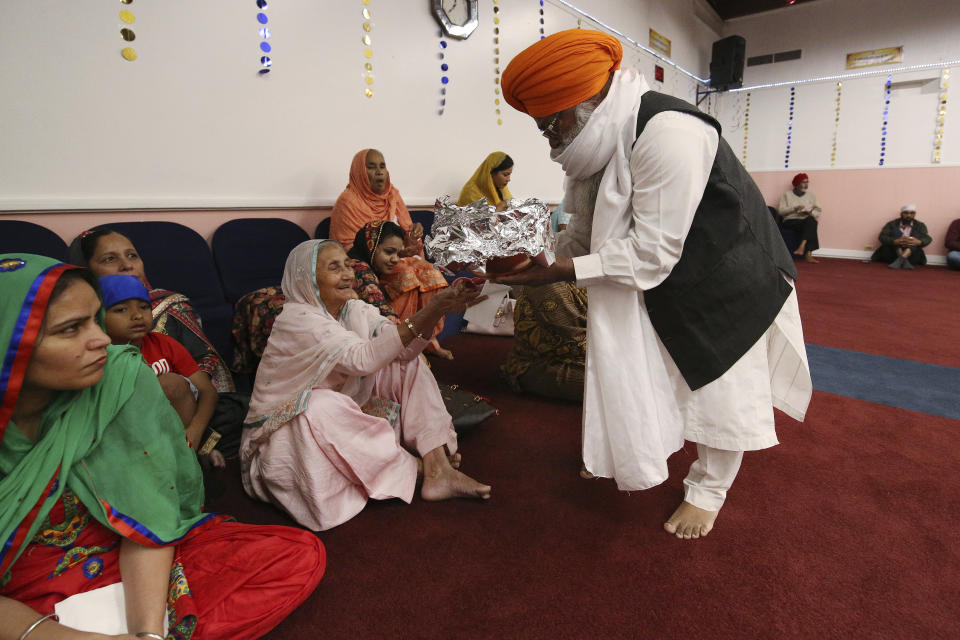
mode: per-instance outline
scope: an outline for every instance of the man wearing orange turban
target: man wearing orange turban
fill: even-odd
[[[721,135],[719,122],[687,102],[650,90],[642,75],[632,69],[619,69],[622,50],[616,38],[594,31],[572,29],[542,39],[516,56],[502,74],[502,87],[507,103],[532,116],[568,177],[564,204],[573,214],[568,227],[557,236],[557,261],[548,267],[538,265],[498,281],[525,286],[571,280],[588,290],[587,366],[584,395],[583,456],[586,472],[615,479],[622,490],[646,489],[667,478],[666,459],[688,439],[697,443],[698,457],[684,481],[685,499],[663,527],[681,539],[706,536],[736,476],[744,452],[777,445],[772,406],[802,421],[812,392],[793,280],[797,272],[760,192]]]
[[[812,256],[812,252],[819,249],[818,232],[818,220],[822,211],[816,197],[809,189],[809,176],[805,173],[797,173],[792,180],[793,189],[786,192],[782,195],[778,205],[778,212],[782,219],[782,226],[795,232],[800,237],[801,241],[793,253],[799,256],[804,256],[807,262],[815,263],[819,261]]]

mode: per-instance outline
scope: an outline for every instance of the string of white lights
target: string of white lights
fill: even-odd
[[[915,65],[890,69],[882,69],[863,72],[816,77],[808,79],[787,81],[757,85],[728,90],[731,93],[791,85],[835,81],[842,81],[847,79],[871,76],[896,74],[927,69],[947,68],[960,65],[960,60],[954,60],[945,62]]]
[[[727,90],[732,93],[785,86],[834,81],[842,81],[847,79],[879,75],[897,74],[927,69],[935,69],[952,67],[960,65],[960,60],[950,61],[876,70],[803,79],[755,85]],[[574,5],[566,0],[546,0],[552,4],[562,7],[595,23],[611,33],[621,38],[630,44],[705,86],[709,88],[709,78],[701,78],[665,57],[658,52],[644,45],[610,25]]]
[[[573,12],[588,19],[613,34],[621,38],[629,43],[633,46],[645,52],[690,78],[704,85],[708,85],[708,79],[701,78],[660,54],[656,51],[648,47],[643,45],[634,39],[588,13],[582,10],[565,0],[546,0],[552,4],[564,6]]]

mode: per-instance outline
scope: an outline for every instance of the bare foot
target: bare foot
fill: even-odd
[[[597,477],[586,469],[585,465],[581,464],[581,469],[579,473],[580,477],[584,479],[594,479]]]
[[[443,447],[439,447],[425,454],[423,458],[424,476],[423,484],[421,488],[421,497],[427,501],[438,501],[456,498],[476,498],[486,500],[490,498],[492,488],[469,477],[452,467],[447,457]]]
[[[453,360],[454,358],[452,351],[451,351],[438,346],[427,350],[426,353],[448,360]]]
[[[448,460],[450,465],[453,469],[459,469],[461,462],[462,458],[461,454],[458,452],[448,456]]]
[[[817,263],[820,261],[819,260],[813,257],[811,253],[810,254],[809,252],[805,254],[805,261],[809,263]]]
[[[664,529],[669,533],[673,534],[682,539],[695,539],[706,536],[712,529],[715,520],[719,511],[708,511],[683,501],[664,525]]]

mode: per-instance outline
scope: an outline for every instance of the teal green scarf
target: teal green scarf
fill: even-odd
[[[164,546],[176,543],[223,517],[200,513],[203,500],[202,476],[194,454],[187,444],[182,423],[164,395],[154,374],[134,348],[110,346],[102,380],[89,388],[58,393],[46,409],[35,444],[22,434],[10,418],[37,338],[54,284],[68,267],[47,258],[26,254],[0,255],[0,343],[7,347],[0,372],[0,573],[0,582],[34,535],[66,486],[70,488],[98,521],[119,534],[145,546]]]

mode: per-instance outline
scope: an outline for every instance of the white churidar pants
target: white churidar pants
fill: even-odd
[[[732,485],[742,463],[743,451],[732,451],[714,448],[697,443],[698,458],[692,465],[683,483],[685,488],[685,501],[699,508],[710,511],[718,511],[723,505],[727,492]]]

